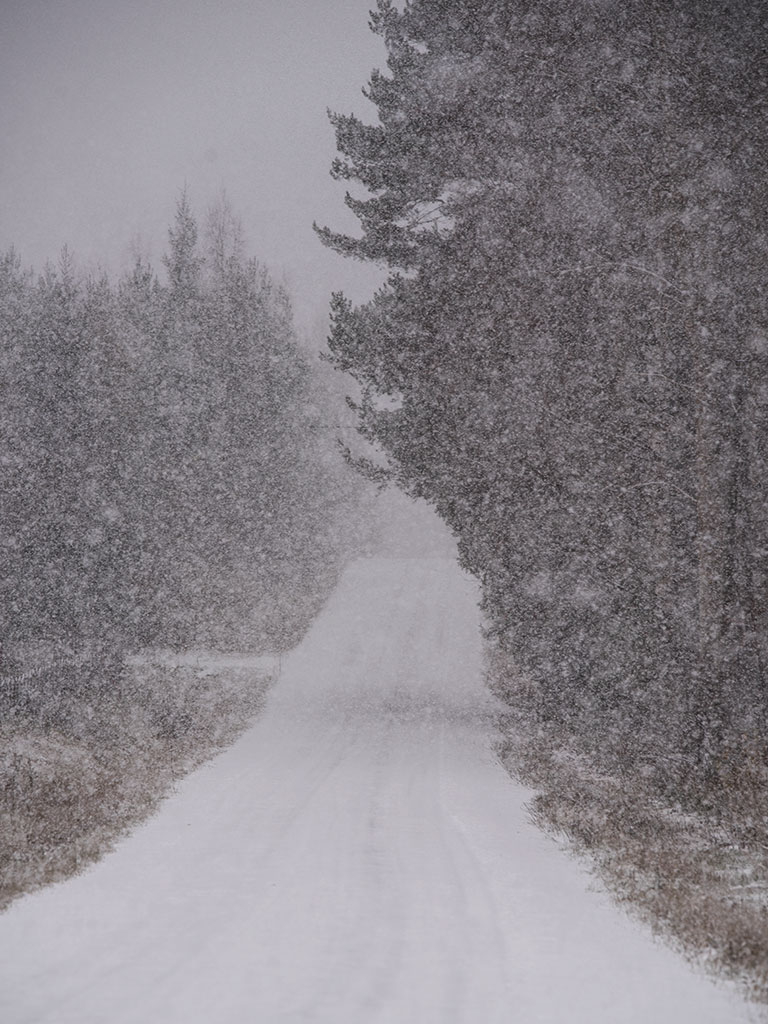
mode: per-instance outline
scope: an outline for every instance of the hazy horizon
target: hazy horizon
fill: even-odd
[[[299,324],[306,329],[325,313],[329,291],[340,287],[358,299],[367,295],[381,275],[373,268],[346,261],[321,247],[312,230],[312,220],[353,231],[357,223],[343,206],[344,187],[328,176],[335,145],[325,108],[373,116],[373,109],[361,93],[373,67],[384,64],[384,46],[368,29],[368,0],[340,0],[313,6],[299,0],[221,0],[136,1],[130,5],[92,0],[5,0],[0,9],[0,88],[7,101],[0,113],[0,129],[6,142],[0,164],[0,248],[16,247],[25,264],[39,268],[68,244],[80,266],[120,271],[138,245],[159,265],[176,200],[185,184],[199,217],[224,189],[243,223],[249,247],[293,293]]]

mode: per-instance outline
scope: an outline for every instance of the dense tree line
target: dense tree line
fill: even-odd
[[[6,651],[19,641],[43,639],[77,647],[92,641],[119,647],[207,644],[238,649],[294,643],[338,568],[340,512],[350,503],[350,484],[322,456],[327,417],[293,327],[289,300],[261,265],[245,256],[238,224],[224,200],[210,211],[202,240],[186,194],[179,201],[164,261],[166,284],[142,257],[115,285],[108,278],[79,275],[68,253],[37,277],[11,252],[0,260],[2,479],[2,564],[0,568],[0,605]]]
[[[353,116],[333,115],[339,153],[332,173],[367,189],[346,197],[363,230],[357,239],[321,229],[323,240],[343,253],[389,266],[392,276],[371,302],[356,308],[337,294],[330,347],[335,364],[360,381],[359,428],[386,455],[385,464],[366,466],[428,500],[456,532],[463,562],[482,582],[489,633],[510,670],[507,693],[537,729],[556,733],[612,769],[645,772],[678,794],[716,787],[765,756],[768,642],[768,325],[766,315],[768,11],[758,0],[690,2],[682,0],[413,0],[402,7],[380,0],[371,24],[388,46],[388,73],[374,72],[367,91],[379,121],[369,126]]]

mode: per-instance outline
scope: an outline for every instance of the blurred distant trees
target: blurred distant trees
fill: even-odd
[[[360,382],[359,427],[386,455],[386,472],[411,494],[425,496],[458,535],[462,560],[481,579],[489,633],[510,666],[509,697],[539,728],[556,731],[613,768],[657,773],[658,784],[684,792],[690,773],[717,786],[749,763],[764,759],[768,693],[768,334],[765,282],[768,229],[768,98],[764,73],[768,12],[757,0],[722,3],[572,0],[413,0],[402,7],[380,0],[371,25],[388,46],[388,72],[374,71],[367,93],[377,110],[378,124],[333,114],[339,152],[332,173],[358,186],[346,202],[360,219],[360,238],[320,230],[322,239],[341,253],[387,265],[392,277],[371,302],[358,308],[336,295],[330,348],[336,365]]]
[[[75,646],[90,641],[121,647],[203,644],[236,649],[281,648],[295,642],[327,590],[339,565],[346,515],[351,502],[351,481],[324,457],[328,418],[293,327],[289,298],[259,263],[246,258],[239,225],[224,199],[211,210],[201,237],[186,194],[178,202],[165,259],[166,284],[142,258],[117,282],[78,275],[68,252],[36,278],[12,251],[0,260],[0,424],[2,429],[0,606],[3,641],[43,638]]]

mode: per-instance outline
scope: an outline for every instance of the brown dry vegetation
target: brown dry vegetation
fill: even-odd
[[[143,661],[124,668],[113,668],[111,679],[92,675],[85,685],[59,687],[56,700],[38,699],[30,693],[21,712],[5,708],[0,732],[0,910],[17,897],[50,882],[62,880],[105,854],[122,834],[148,816],[181,776],[231,742],[261,707],[273,673],[252,667],[173,665]]]
[[[605,772],[552,728],[534,724],[512,708],[502,719],[501,760],[510,772],[537,791],[529,806],[534,822],[545,830],[565,837],[572,850],[586,858],[595,873],[620,903],[690,958],[714,974],[736,981],[751,999],[768,1005],[768,780],[759,771],[734,773],[707,811],[693,811],[663,798],[653,777]],[[510,690],[504,679],[491,676],[492,687],[502,696]]]

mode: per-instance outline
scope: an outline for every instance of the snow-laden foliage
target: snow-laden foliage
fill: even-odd
[[[464,563],[482,582],[489,632],[515,669],[509,695],[541,728],[555,728],[614,769],[641,771],[680,796],[722,790],[764,761],[768,643],[768,327],[765,302],[768,156],[766,66],[768,11],[759,0],[694,4],[681,0],[413,0],[401,8],[380,0],[371,23],[388,47],[388,72],[374,72],[367,90],[379,122],[368,126],[353,116],[333,115],[340,154],[332,173],[358,186],[346,202],[361,220],[359,239],[320,229],[322,240],[343,253],[389,266],[393,275],[372,301],[358,308],[336,295],[330,348],[336,365],[361,383],[360,430],[381,447],[389,475],[410,493],[427,498],[456,533]]]
[[[331,584],[339,564],[342,514],[350,501],[351,485],[324,457],[328,415],[294,331],[289,300],[261,265],[245,257],[237,223],[224,201],[212,211],[199,241],[197,224],[185,194],[179,202],[165,259],[166,285],[142,258],[119,282],[79,275],[68,252],[36,278],[12,252],[0,261],[2,476],[2,562],[0,588],[6,668],[15,652],[25,666],[42,641],[60,651],[96,643],[125,648],[198,645],[234,649],[282,649],[294,643]]]

